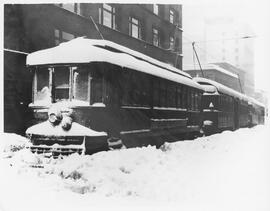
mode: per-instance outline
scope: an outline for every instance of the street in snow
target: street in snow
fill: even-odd
[[[192,141],[166,143],[159,149],[152,147],[136,148],[111,151],[82,156],[76,154],[60,159],[45,158],[41,155],[32,154],[25,146],[27,141],[24,137],[13,134],[1,133],[0,184],[0,210],[67,210],[111,209],[123,209],[132,208],[137,209],[154,207],[161,210],[169,209],[202,210],[269,210],[269,202],[270,190],[269,186],[270,170],[269,160],[270,154],[269,123],[265,126],[257,126],[253,128],[240,129],[234,132],[228,131],[207,137],[198,138]]]

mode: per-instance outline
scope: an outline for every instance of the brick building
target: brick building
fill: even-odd
[[[57,45],[62,42],[70,40],[76,37],[84,36],[95,39],[107,39],[135,50],[176,67],[182,70],[182,5],[128,4],[108,4],[70,3],[68,4],[8,4],[4,5],[4,132],[12,132],[23,133],[27,126],[26,122],[32,117],[28,112],[27,107],[31,100],[31,96],[32,78],[31,73],[26,70],[25,61],[27,54],[38,50],[52,47]]]

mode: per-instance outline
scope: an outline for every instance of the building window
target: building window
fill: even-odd
[[[100,7],[99,10],[99,23],[110,28],[115,29],[116,29],[115,14],[115,8],[107,4],[103,4],[101,9]]]
[[[157,15],[158,15],[159,11],[159,8],[157,4],[153,4],[153,13]]]
[[[81,14],[80,5],[79,3],[68,3],[64,4],[58,4],[59,6],[69,11],[77,14]]]
[[[160,45],[160,35],[158,30],[159,29],[153,28],[153,45],[158,46]]]
[[[175,12],[171,9],[170,8],[169,15],[169,19],[170,23],[172,23],[173,25],[175,17]]]
[[[169,44],[171,45],[168,47],[172,50],[173,50],[175,46],[175,42],[174,37],[170,36],[170,43]]]
[[[129,17],[129,35],[135,38],[140,39],[141,39],[141,25],[139,20],[132,17]]]
[[[57,45],[63,42],[65,42],[71,40],[75,38],[75,35],[74,35],[70,33],[66,32],[56,29],[54,31],[55,40],[55,44]]]

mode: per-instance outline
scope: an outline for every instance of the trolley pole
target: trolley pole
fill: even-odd
[[[198,62],[202,75],[203,78],[204,76],[204,74],[199,60],[195,47],[195,42],[192,42],[193,51],[195,52],[196,58]]]
[[[244,93],[242,87],[242,86],[239,74],[237,74],[238,78],[238,80],[240,88],[241,93],[245,94]]]

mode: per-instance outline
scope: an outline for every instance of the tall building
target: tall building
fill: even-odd
[[[77,37],[83,36],[94,39],[104,39],[112,41],[145,54],[156,59],[176,67],[182,69],[182,5],[146,4],[101,4],[79,3],[69,3],[67,4],[8,4],[4,5],[4,131],[23,133],[27,126],[25,123],[30,116],[27,112],[27,107],[31,100],[31,73],[26,70],[25,61],[27,54],[38,50],[52,47]]]
[[[183,21],[184,19],[183,28],[184,28],[183,45],[184,58],[183,63],[183,70],[190,69],[194,66],[194,61],[197,65],[197,60],[194,60],[193,51],[191,44],[192,41],[195,41],[195,46],[200,59],[200,62],[205,65],[212,63],[227,63],[235,67],[231,69],[242,69],[245,73],[245,77],[244,81],[245,85],[245,93],[252,96],[254,92],[254,39],[250,39],[254,33],[248,25],[248,24],[238,21],[233,15],[224,14],[220,7],[215,8],[213,5],[214,15],[209,15],[210,8],[204,8],[193,6],[183,8]],[[232,71],[229,67],[228,71]]]

